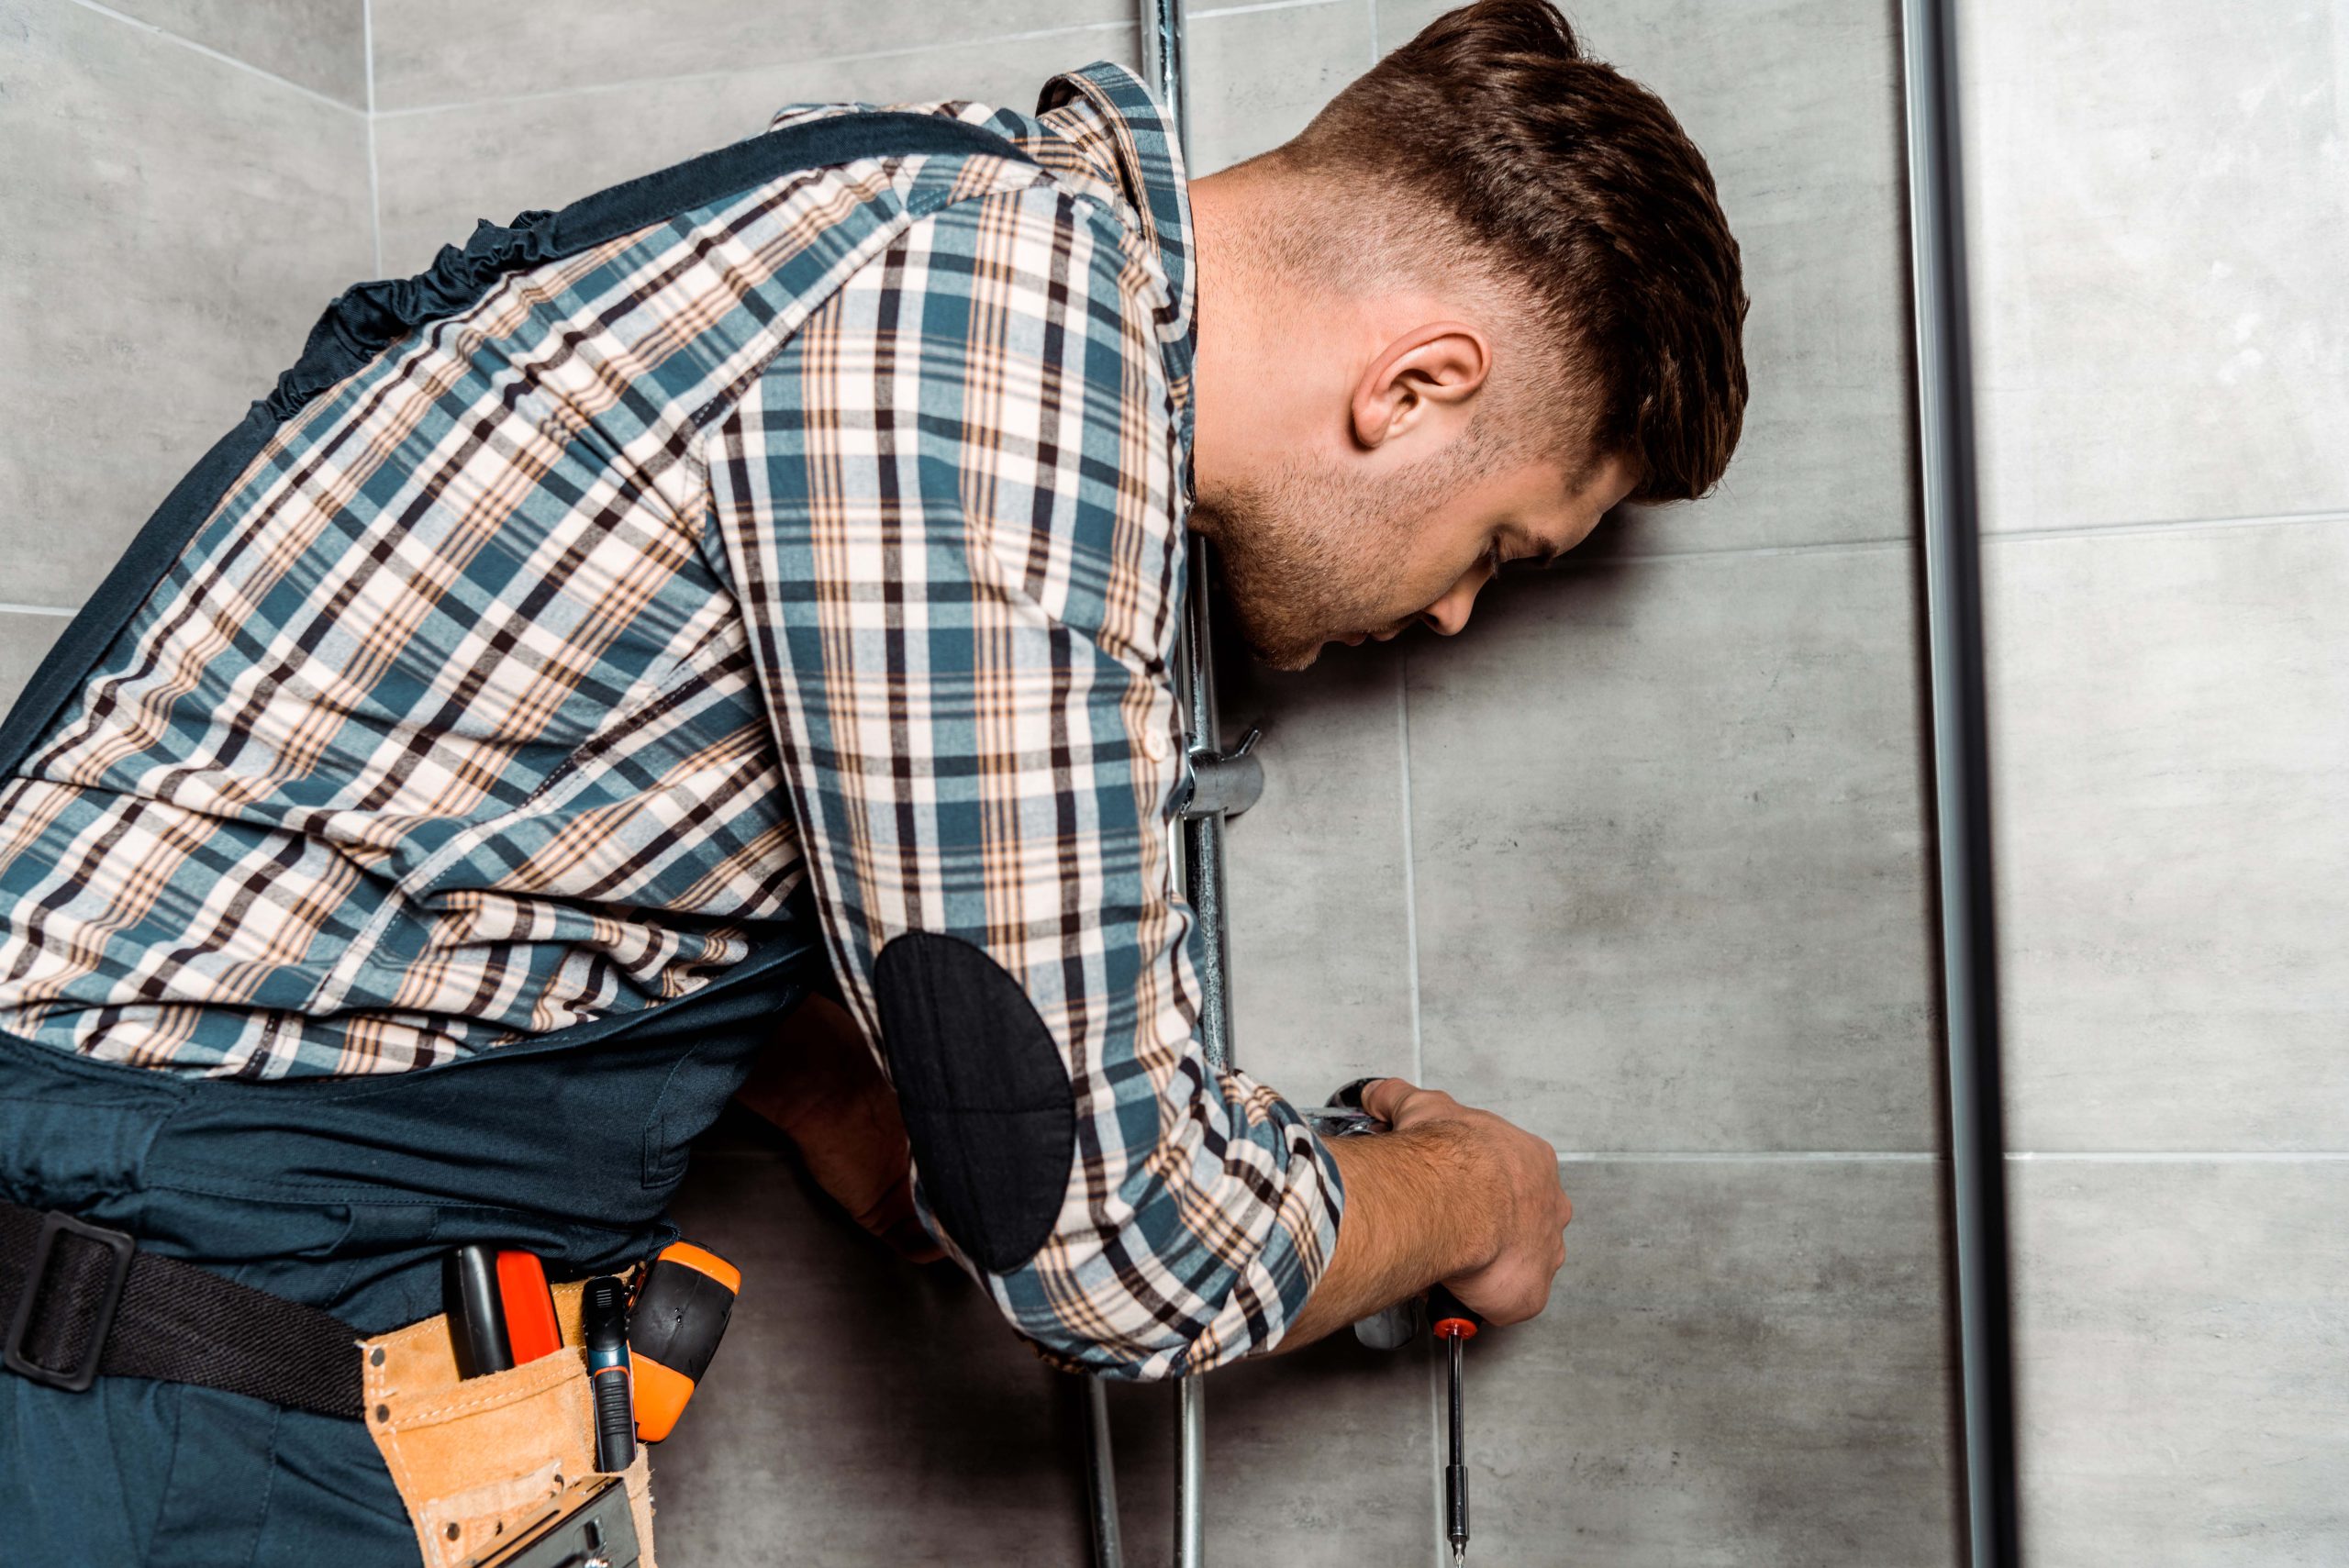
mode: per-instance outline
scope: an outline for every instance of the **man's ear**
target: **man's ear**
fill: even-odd
[[[1394,339],[1357,381],[1349,406],[1353,439],[1367,450],[1418,427],[1441,410],[1463,407],[1486,382],[1491,367],[1490,345],[1480,329],[1454,319],[1425,324]]]

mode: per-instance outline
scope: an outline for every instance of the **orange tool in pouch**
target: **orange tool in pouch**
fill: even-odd
[[[721,1258],[696,1245],[681,1241],[664,1249],[649,1270],[629,1313],[629,1335],[635,1381],[637,1434],[647,1443],[663,1440],[690,1401],[726,1329],[741,1285],[740,1271]]]

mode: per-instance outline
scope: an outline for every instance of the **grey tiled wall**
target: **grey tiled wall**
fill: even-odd
[[[2037,7],[1965,7],[1962,39],[1986,508],[1986,582],[2017,1304],[2018,1411],[2025,1556],[2043,1568],[2113,1563],[2309,1564],[2349,1562],[2349,327],[2338,262],[2349,242],[2349,10],[2340,0],[2222,8],[2069,0]]]
[[[1916,637],[1894,35],[1880,0],[1607,0],[1573,8],[1594,48],[1662,91],[1709,151],[1746,252],[1754,397],[1742,455],[1717,498],[1619,518],[1557,574],[1488,591],[1468,636],[1340,651],[1301,676],[1235,673],[1227,712],[1269,722],[1267,795],[1233,832],[1241,1057],[1300,1100],[1367,1071],[1408,1072],[1515,1115],[1559,1144],[1579,1210],[1553,1311],[1471,1353],[1478,1558],[1508,1562],[1943,1564],[1954,1557]],[[1024,103],[1052,71],[1136,49],[1126,0],[1024,0],[998,6],[379,0],[365,7],[124,0],[134,22],[70,0],[0,0],[1,127],[39,140],[37,169],[0,168],[56,242],[1,227],[0,285],[47,297],[49,321],[8,310],[9,352],[59,366],[63,408],[5,384],[58,443],[7,445],[13,594],[69,609],[178,473],[292,354],[324,299],[354,277],[416,271],[444,240],[754,130],[784,101],[962,95]],[[670,1564],[1076,1562],[1083,1543],[1073,1389],[1030,1357],[952,1270],[901,1267],[811,1195],[771,1135],[729,1122],[698,1156],[680,1218],[746,1269],[746,1296],[715,1376],[660,1462],[663,1557]],[[1376,1357],[1342,1340],[1211,1381],[1209,1546],[1218,1560],[1421,1563],[1436,1559],[1435,1369],[1419,1350]],[[1194,166],[1208,171],[1285,139],[1339,86],[1442,8],[1424,0],[1193,5]],[[1163,1557],[1171,1474],[1164,1390],[1115,1390],[1131,1556]],[[20,680],[61,620],[0,610],[0,683]],[[101,291],[73,257],[95,241],[134,260]],[[2316,632],[2277,630],[2275,658],[2307,657]]]
[[[298,353],[307,328],[330,296],[373,264],[361,6],[155,0],[123,6],[137,21],[70,0],[0,0],[0,681],[8,698],[169,487]]]
[[[1358,1072],[1403,1071],[1517,1118],[1559,1145],[1578,1209],[1551,1311],[1471,1351],[1470,1442],[1479,1554],[1512,1563],[1943,1563],[1954,1559],[1919,684],[1896,39],[1882,4],[1609,0],[1567,7],[1590,47],[1661,93],[1708,152],[1747,265],[1753,402],[1740,454],[1716,497],[1616,517],[1554,574],[1487,588],[1464,635],[1326,652],[1321,667],[1295,677],[1256,673],[1225,705],[1234,720],[1269,716],[1267,797],[1232,830],[1240,1057],[1284,1090],[1308,1097]],[[1444,6],[1378,0],[1374,47],[1392,49]]]

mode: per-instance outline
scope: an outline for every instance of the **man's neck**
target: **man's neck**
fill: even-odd
[[[1189,185],[1197,280],[1194,468],[1199,496],[1210,501],[1233,483],[1233,475],[1260,470],[1268,453],[1297,443],[1306,433],[1286,428],[1297,417],[1298,381],[1323,369],[1327,302],[1298,287],[1280,264],[1283,245],[1277,195],[1264,178],[1243,168],[1194,179]]]

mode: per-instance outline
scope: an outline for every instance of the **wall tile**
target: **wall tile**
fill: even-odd
[[[2014,1256],[2018,1441],[2023,1556],[2039,1568],[2098,1568],[2121,1562],[2217,1568],[2310,1568],[2349,1561],[2349,1164],[2339,1161],[2276,1162],[2021,1161],[2009,1166]]]
[[[1926,1568],[1956,1561],[1950,1405],[1935,1162],[1569,1162],[1564,1170],[1577,1206],[1564,1270],[1542,1318],[1483,1336],[1470,1347],[1466,1407],[1475,1558],[1523,1567],[1669,1563],[1702,1568],[1777,1565]]]
[[[1658,93],[1705,154],[1741,251],[1751,307],[1743,338],[1752,391],[1738,453],[1715,495],[1697,504],[1628,510],[1611,525],[1621,547],[1658,552],[1907,537],[1911,531],[1910,343],[1896,7],[1867,0],[1771,0],[1725,6],[1713,0],[1579,0],[1566,8],[1586,49]],[[1391,50],[1450,6],[1429,0],[1380,0],[1377,42]]]
[[[1468,634],[1450,642],[1410,634],[1408,689],[1423,1048],[1429,1079],[1475,1104],[1497,1106],[1567,1150],[1930,1150],[1937,1145],[1932,1097],[1937,1055],[1909,552],[1887,548],[1691,558],[1536,573],[1489,590]]]
[[[754,1124],[729,1132],[730,1151],[698,1153],[674,1210],[685,1233],[741,1267],[745,1284],[724,1344],[675,1435],[653,1453],[662,1562],[673,1568],[860,1564],[962,1566],[972,1562],[1081,1562],[1085,1547],[1079,1419],[1074,1381],[1046,1368],[1011,1332],[985,1296],[951,1264],[907,1265],[846,1219],[778,1152],[779,1136]]]
[[[2349,1150],[2349,1058],[2340,1048],[2349,1012],[2349,820],[2340,807],[2349,759],[2349,528],[2338,523],[2172,529],[2121,535],[1996,539],[1985,553],[2009,1144],[2023,1150]]]
[[[1227,662],[1222,708],[1235,735],[1249,721],[1264,725],[1265,795],[1230,827],[1228,886],[1237,1054],[1240,1064],[1299,1104],[1319,1105],[1339,1085],[1358,1076],[1414,1072],[1400,716],[1401,659],[1390,646],[1331,650],[1310,671],[1286,675]]]
[[[29,682],[43,657],[70,623],[67,617],[0,612],[0,714],[5,714]]]
[[[367,107],[365,13],[363,0],[116,0],[112,8],[358,108]]]
[[[1430,1360],[1423,1345],[1386,1352],[1365,1350],[1346,1331],[1308,1347],[1210,1373],[1206,1387],[1206,1556],[1216,1562],[1271,1562],[1301,1568],[1426,1563],[1434,1556],[1437,1466],[1430,1396]],[[1167,1385],[1112,1387],[1111,1405],[1126,1562],[1162,1563],[1172,1558],[1174,1405]]]
[[[1297,133],[1326,101],[1372,64],[1369,0],[1324,0],[1275,9],[1219,11],[1208,6],[1193,6],[1188,43],[1191,166],[1194,173],[1206,174],[1268,150]]]
[[[91,590],[167,491],[298,355],[308,328],[336,293],[370,272],[371,248],[364,119],[68,0],[14,0],[0,21],[0,362],[39,371],[0,378],[0,491],[11,503],[0,532],[14,602],[73,605]]]
[[[1133,23],[1136,14],[1130,0],[989,0],[985,6],[939,5],[936,0],[868,0],[854,6],[749,0],[671,0],[656,8],[621,0],[373,0],[377,106],[384,109],[477,102],[618,83],[757,69],[816,71],[833,58],[980,41],[1007,35]],[[1087,42],[1069,39],[1060,49],[1090,61]]]
[[[1050,76],[1104,58],[1131,64],[1134,44],[1130,30],[1099,30],[858,61],[764,66],[693,81],[656,83],[425,113],[384,115],[376,121],[384,266],[393,276],[423,270],[444,243],[462,242],[480,217],[503,224],[527,207],[554,207],[625,179],[762,131],[774,113],[787,103],[818,101],[916,102],[962,96],[1030,109]]]
[[[654,1453],[662,1562],[673,1564],[1082,1562],[1086,1550],[1080,1395],[1075,1382],[1043,1367],[952,1264],[915,1270],[867,1239],[800,1175],[771,1128],[735,1111],[702,1140],[674,1212],[685,1233],[742,1267],[746,1282],[723,1349],[677,1434]],[[1209,1545],[1220,1561],[1268,1554],[1303,1567],[1419,1559],[1432,1540],[1427,1363],[1423,1352],[1372,1353],[1348,1336],[1213,1374],[1208,1386]],[[1171,1534],[1172,1396],[1168,1385],[1117,1385],[1110,1389],[1124,1535],[1130,1562],[1162,1561]]]
[[[1960,31],[1979,420],[1987,526],[2006,528],[2337,510],[2349,504],[2349,312],[2341,307],[2339,261],[2349,241],[2349,6],[2312,0],[2217,8],[2065,0],[2043,6],[1965,8]]]

